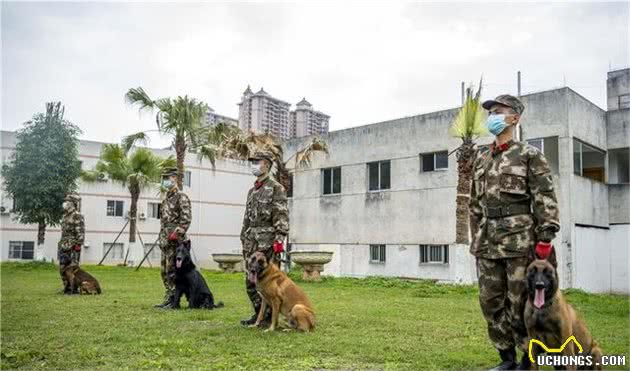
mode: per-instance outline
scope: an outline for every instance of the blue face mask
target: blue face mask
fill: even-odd
[[[162,182],[162,186],[167,189],[171,189],[173,187],[174,183],[171,179],[163,179]]]
[[[505,121],[505,114],[492,114],[488,116],[486,123],[489,132],[496,136],[497,136],[501,133],[506,129],[507,125]]]

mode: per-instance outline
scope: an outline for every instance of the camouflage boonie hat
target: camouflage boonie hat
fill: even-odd
[[[260,151],[255,151],[248,159],[248,161],[256,160],[265,159],[272,163],[273,163],[273,156],[271,152],[262,150],[258,150]]]
[[[177,176],[177,168],[175,167],[168,167],[163,170],[162,174],[163,178],[165,176]]]
[[[524,106],[521,101],[517,98],[513,96],[509,95],[499,95],[493,100],[488,100],[483,103],[482,106],[484,109],[489,110],[493,105],[498,104],[506,106],[511,108],[520,115],[524,112]]]

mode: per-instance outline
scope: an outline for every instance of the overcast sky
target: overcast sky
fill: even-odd
[[[154,98],[187,94],[207,102],[216,112],[235,118],[238,114],[237,103],[248,83],[256,92],[262,85],[271,95],[294,104],[305,96],[317,109],[331,115],[330,128],[334,130],[453,107],[460,103],[460,81],[477,82],[482,73],[486,82],[484,97],[492,97],[501,93],[516,93],[516,71],[522,71],[524,93],[568,85],[604,109],[606,100],[606,72],[629,65],[629,3],[393,3],[243,3],[30,3],[2,1],[2,130],[15,130],[35,113],[43,110],[45,101],[60,100],[66,105],[66,117],[81,127],[85,139],[118,142],[123,135],[156,126],[152,117],[125,104],[123,97],[128,88],[142,86]]]

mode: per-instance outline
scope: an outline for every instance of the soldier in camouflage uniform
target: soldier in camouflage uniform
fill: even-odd
[[[543,154],[533,146],[511,140],[524,108],[523,104],[514,96],[503,95],[482,104],[489,112],[487,127],[496,138],[489,148],[478,151],[473,164],[473,184],[471,188],[470,217],[472,240],[470,251],[477,259],[481,308],[488,325],[489,338],[499,352],[502,361],[495,369],[512,369],[517,368],[515,346],[520,346],[525,353],[522,362],[528,362],[526,345],[527,333],[523,320],[524,305],[527,297],[525,286],[525,270],[533,251],[552,247],[551,243],[559,229],[559,213],[550,168]]]
[[[60,263],[60,273],[64,287],[64,294],[73,294],[70,291],[70,286],[63,273],[64,269],[72,263],[79,265],[80,259],[81,249],[84,243],[85,231],[84,217],[79,212],[81,199],[77,193],[69,193],[64,199],[63,205],[64,213],[61,225],[61,238],[58,244],[58,259]]]
[[[169,309],[174,308],[174,296],[175,292],[174,273],[174,257],[177,246],[180,241],[186,241],[187,237],[186,233],[191,223],[192,218],[191,203],[187,195],[179,191],[177,185],[177,168],[169,168],[162,175],[162,187],[166,190],[166,194],[161,204],[161,211],[159,239],[159,244],[161,251],[161,276],[165,289],[164,302],[155,306],[160,308]]]
[[[271,153],[264,151],[258,151],[251,156],[250,160],[253,175],[257,177],[254,187],[250,189],[248,194],[242,229],[240,236],[243,249],[243,256],[247,265],[249,255],[257,251],[265,252],[268,261],[279,265],[280,261],[279,255],[284,251],[284,243],[289,231],[289,223],[287,199],[284,187],[268,175],[274,161]],[[246,288],[247,294],[253,306],[254,312],[253,317],[240,321],[244,325],[250,325],[255,323],[257,314],[261,305],[261,298],[257,292],[255,284],[248,279],[246,271]],[[270,309],[265,317],[267,323],[271,314]]]

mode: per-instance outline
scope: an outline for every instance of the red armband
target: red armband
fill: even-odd
[[[535,249],[536,254],[538,259],[547,259],[551,253],[553,246],[552,244],[547,242],[539,241],[536,246]]]
[[[273,244],[273,249],[274,253],[278,254],[284,252],[284,248],[283,243],[279,241],[275,241]]]

